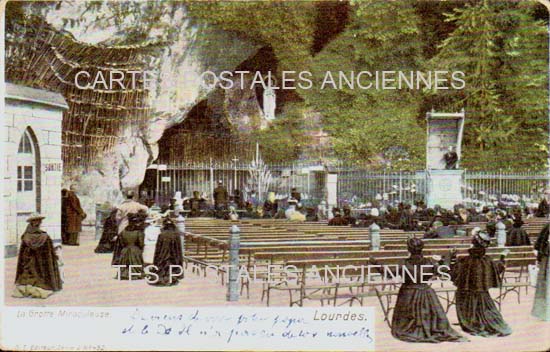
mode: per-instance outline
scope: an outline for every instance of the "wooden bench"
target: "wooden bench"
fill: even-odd
[[[395,284],[393,286],[389,285],[385,286],[383,285],[379,285],[375,286],[375,292],[382,310],[384,317],[384,321],[386,322],[390,329],[392,328],[391,323],[390,314],[394,307],[392,302],[392,298],[398,296],[399,291],[396,287],[401,285],[393,283]],[[444,301],[445,305],[445,311],[447,314],[450,308],[455,302],[454,294],[457,288],[453,287],[439,287],[432,284],[432,288],[433,288],[437,296]],[[389,289],[385,288],[389,286]]]
[[[524,287],[527,295],[530,283],[529,278],[528,266],[536,263],[536,258],[507,258],[505,260],[505,269],[501,274],[501,285],[499,288],[499,295],[497,298],[497,303],[500,310],[502,301],[508,293],[513,292],[517,294],[518,305],[520,304],[521,288]],[[510,268],[514,268],[511,271]]]

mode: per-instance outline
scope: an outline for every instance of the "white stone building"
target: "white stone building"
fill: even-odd
[[[62,113],[68,107],[62,95],[48,91],[6,83],[4,125],[4,140],[2,154],[4,161],[4,240],[6,257],[16,255],[21,236],[27,225],[26,219],[34,211],[46,216],[42,227],[56,243],[61,240],[61,190],[63,169],[61,149]]]

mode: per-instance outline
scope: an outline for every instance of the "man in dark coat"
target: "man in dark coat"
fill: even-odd
[[[388,228],[392,229],[396,229],[400,228],[400,217],[401,217],[400,213],[397,208],[393,207],[388,207],[387,214],[386,212],[385,217],[386,223]]]
[[[343,207],[344,216],[343,217],[349,225],[355,225],[357,220],[356,219],[356,218],[352,216],[351,212],[351,208],[347,205]]]
[[[244,204],[242,194],[240,190],[238,189],[234,189],[233,192],[233,200],[237,209],[242,209],[244,208]]]
[[[47,298],[56,291],[62,290],[62,284],[56,255],[55,254],[52,241],[46,232],[40,229],[41,222],[45,217],[38,214],[33,214],[27,220],[29,224],[26,229],[21,238],[21,245],[18,258],[15,284],[16,286],[12,296],[19,297]]]
[[[332,212],[333,212],[333,218],[328,222],[328,226],[348,226],[349,224],[346,219],[342,217],[341,213],[339,208],[334,208]]]
[[[201,197],[200,196],[200,192],[198,191],[194,191],[193,193],[193,197],[189,201],[190,214],[188,215],[191,217],[197,217],[201,216],[202,212],[205,207],[205,205],[206,201]]]
[[[223,182],[220,180],[218,181],[218,185],[214,190],[213,195],[215,208],[217,217],[223,217],[223,213],[227,208],[228,198],[228,193],[227,189],[223,186]]]
[[[158,237],[155,249],[154,259],[153,263],[154,267],[154,271],[159,277],[157,282],[152,284],[162,286],[167,286],[176,285],[183,276],[177,275],[183,272],[183,255],[181,238],[182,234],[178,232],[172,218],[166,217],[163,221],[163,228],[161,233]],[[172,269],[172,277],[170,277],[170,266],[174,266]]]
[[[416,229],[416,226],[413,217],[411,213],[411,207],[408,203],[407,205],[403,205],[403,206],[399,220],[399,228],[405,231],[412,231]]]
[[[451,254],[451,278],[457,288],[455,296],[458,320],[463,330],[471,334],[485,337],[492,336],[507,336],[513,332],[504,320],[489,293],[489,289],[501,286],[500,274],[504,269],[504,256],[497,262],[490,259],[486,254],[486,249],[489,245],[491,239],[487,233],[480,232],[473,236],[473,247],[469,249],[469,255],[456,260],[456,249]]]
[[[292,188],[291,191],[291,198],[294,199],[299,203],[301,202],[301,193],[297,191],[297,189],[296,188]]]
[[[79,234],[82,230],[82,220],[86,218],[86,214],[81,207],[80,201],[75,192],[74,184],[69,190],[65,189],[62,190],[62,243],[65,245],[72,245],[79,246]]]

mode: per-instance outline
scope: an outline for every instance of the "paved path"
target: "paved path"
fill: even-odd
[[[81,245],[77,247],[65,246],[63,250],[65,263],[65,281],[63,290],[45,300],[27,299],[18,299],[11,297],[16,265],[16,258],[10,258],[5,261],[5,304],[11,306],[100,306],[105,307],[128,306],[213,306],[240,305],[265,307],[265,303],[260,302],[261,284],[251,285],[250,300],[242,296],[239,302],[229,303],[225,301],[226,288],[211,274],[206,277],[196,275],[188,268],[185,279],[176,287],[157,287],[149,285],[142,280],[136,281],[119,281],[114,279],[115,270],[110,267],[111,254],[94,254],[96,242],[93,238],[93,229],[87,227],[81,237]],[[366,298],[366,305],[375,307],[377,316],[376,331],[377,351],[443,351],[448,350],[497,352],[512,351],[540,351],[550,349],[550,322],[542,322],[530,316],[530,312],[535,289],[530,287],[528,295],[522,292],[522,301],[519,305],[514,294],[509,295],[503,303],[503,314],[507,322],[512,326],[514,333],[510,336],[502,338],[485,338],[469,336],[471,342],[463,343],[419,344],[407,343],[394,339],[391,335],[389,329],[382,319],[382,312],[375,297]],[[272,295],[271,306],[288,306],[288,294],[279,293]],[[453,306],[448,315],[451,323],[457,323],[456,314]],[[310,302],[309,306],[320,306],[319,302]],[[461,332],[460,326],[454,327]]]

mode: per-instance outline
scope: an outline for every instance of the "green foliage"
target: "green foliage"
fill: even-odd
[[[381,165],[381,161],[391,162],[393,166],[412,169],[423,167],[425,138],[423,120],[426,110],[451,111],[467,110],[462,165],[468,168],[543,168],[548,151],[541,147],[547,144],[547,79],[548,39],[545,24],[537,19],[536,1],[498,1],[486,0],[431,2],[413,1],[351,0],[349,18],[346,28],[312,58],[312,45],[322,23],[317,23],[319,8],[312,2],[249,1],[245,2],[153,1],[141,2],[129,1],[109,2],[91,1],[83,3],[83,14],[95,28],[106,28],[114,25],[117,30],[110,44],[135,44],[151,38],[151,33],[168,40],[181,29],[175,25],[179,15],[197,25],[198,29],[210,27],[233,33],[238,37],[273,49],[278,70],[311,71],[314,75],[313,90],[296,90],[303,102],[287,106],[283,115],[268,129],[253,134],[261,142],[265,158],[274,161],[299,158],[301,147],[308,143],[303,123],[303,110],[322,113],[324,130],[331,135],[336,156],[347,161],[358,161]],[[378,90],[320,88],[325,72],[382,71],[431,71],[435,70],[464,71],[466,79],[466,89],[459,91]],[[7,7],[7,30],[12,19],[34,14],[41,14],[61,2],[24,3],[9,1]],[[81,26],[81,19],[66,18],[66,26]],[[399,153],[388,152],[396,145],[404,147]]]
[[[532,15],[532,6],[521,3],[507,3],[484,0],[472,5],[468,4],[462,8],[457,8],[447,16],[446,21],[455,22],[456,28],[443,42],[437,55],[428,64],[456,71],[463,71],[466,75],[466,88],[458,94],[454,92],[437,93],[430,97],[431,104],[439,109],[458,110],[464,107],[467,113],[465,129],[465,158],[462,166],[475,168],[482,165],[486,168],[523,165],[525,160],[540,165],[540,160],[544,158],[544,154],[537,150],[534,143],[543,141],[546,133],[547,81],[547,63],[548,53],[546,27],[543,23],[534,19]]]
[[[288,104],[285,108],[283,114],[274,121],[272,125],[265,129],[255,131],[251,137],[261,145],[261,149],[262,157],[265,162],[283,162],[298,159],[303,149],[310,143],[310,139],[304,126],[304,111],[300,104]]]
[[[416,122],[422,97],[420,91],[410,90],[389,90],[361,89],[356,86],[352,89],[344,85],[343,89],[321,88],[326,71],[332,71],[337,81],[338,71],[348,72],[395,70],[409,71],[418,69],[422,61],[422,43],[419,39],[419,24],[411,2],[407,1],[386,2],[374,1],[360,1],[353,3],[351,21],[346,30],[325,47],[313,60],[312,69],[316,82],[311,90],[301,92],[310,108],[321,112],[326,130],[332,135],[336,154],[339,158],[354,161],[372,162],[379,160],[382,155],[388,156],[387,149],[396,144],[403,146],[407,157],[388,161],[398,167],[410,168],[421,167],[425,132]]]

